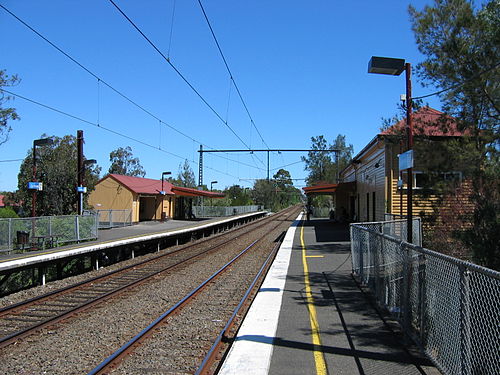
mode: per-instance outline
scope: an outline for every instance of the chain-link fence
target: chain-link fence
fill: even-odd
[[[98,225],[99,229],[103,229],[119,227],[127,226],[132,225],[132,211],[129,209],[117,210],[119,209],[111,209],[107,210],[99,210],[93,211],[98,217]]]
[[[257,205],[251,205],[247,206],[193,206],[193,212],[194,216],[199,218],[206,217],[226,217],[241,214],[254,212],[261,211],[264,207]]]
[[[401,236],[389,235],[368,223],[351,224],[351,246],[354,275],[372,290],[379,305],[389,311],[400,323],[404,331],[418,343],[441,371],[446,374],[483,375],[500,375],[500,273],[486,268],[432,251],[403,241]]]
[[[97,215],[69,215],[67,216],[51,216],[27,218],[8,218],[0,219],[0,252],[22,251],[32,249],[41,249],[51,247],[70,242],[76,242],[84,240],[96,239],[98,235],[97,220]]]

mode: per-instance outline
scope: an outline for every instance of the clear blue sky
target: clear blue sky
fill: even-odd
[[[137,139],[152,146],[146,146],[17,98],[8,104],[16,108],[22,120],[11,123],[13,129],[8,142],[0,146],[0,160],[21,159],[31,150],[32,142],[44,133],[61,137],[83,129],[85,139],[84,154],[89,159],[96,159],[105,174],[109,166],[109,153],[119,147],[131,146],[150,178],[160,178],[163,171],[178,172],[179,164],[188,158],[198,180],[198,154],[199,142],[216,149],[247,148],[214,114],[107,0],[71,1],[0,0],[2,4],[101,78],[165,122],[194,139],[184,137],[129,103],[72,62],[0,8],[1,67],[11,74],[18,74],[23,81],[11,91]],[[204,6],[237,84],[252,116],[266,143],[272,148],[310,148],[312,136],[324,135],[331,143],[339,133],[345,135],[357,154],[377,133],[383,117],[390,117],[397,113],[396,105],[405,88],[404,75],[397,77],[367,74],[367,62],[372,55],[404,58],[414,64],[422,60],[414,40],[407,9],[410,2],[402,0],[362,1],[335,1],[257,0],[253,1],[203,0]],[[247,145],[253,148],[267,148],[256,134],[233,86],[230,92],[230,79],[196,0],[177,0],[172,26],[173,1],[134,1],[114,0],[172,62],[234,130]],[[233,161],[205,154],[204,184],[217,179],[219,189],[235,184],[251,187],[253,179],[266,177],[266,154],[242,154],[220,155]],[[298,153],[271,154],[271,174],[284,165],[297,180],[307,176]],[[0,190],[16,190],[20,162],[0,162]],[[413,96],[431,93],[433,88],[423,88],[415,75]],[[419,10],[430,1],[414,0],[412,4]],[[440,110],[438,99],[430,98],[429,104]]]

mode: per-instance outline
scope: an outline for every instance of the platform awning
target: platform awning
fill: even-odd
[[[317,185],[305,187],[303,189],[305,194],[309,196],[310,195],[330,195],[334,194],[338,187],[338,184],[320,184],[322,185]]]
[[[192,188],[182,187],[172,186],[171,190],[176,196],[197,197],[219,198],[223,198],[224,194],[216,192],[205,191],[203,190],[199,190]]]

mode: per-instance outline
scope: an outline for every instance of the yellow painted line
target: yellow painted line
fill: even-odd
[[[301,229],[300,237],[302,249],[302,255],[304,274],[306,301],[309,313],[313,345],[314,348],[313,353],[315,362],[316,372],[317,375],[326,375],[327,373],[326,363],[324,358],[324,354],[321,350],[321,341],[319,324],[317,320],[317,316],[309,280],[306,250],[303,233],[304,233],[304,227],[302,224]]]
[[[325,256],[321,255],[307,255],[304,257],[309,258],[322,258]]]

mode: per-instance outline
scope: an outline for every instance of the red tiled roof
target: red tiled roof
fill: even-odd
[[[162,181],[153,179],[115,174],[110,174],[109,176],[133,192],[139,194],[147,194],[158,195],[162,189]],[[163,189],[166,195],[189,196],[201,196],[213,198],[223,198],[224,194],[199,190],[193,188],[179,187],[175,186],[167,181],[163,181]]]
[[[4,199],[4,195],[0,195],[0,207],[5,207],[5,204],[3,200]]]
[[[414,135],[439,136],[462,136],[465,134],[458,129],[456,120],[452,117],[444,114],[444,113],[429,107],[423,107],[412,114],[413,125],[414,131],[413,130]],[[380,135],[390,135],[401,134],[404,130],[406,126],[406,119],[404,119],[380,133]]]
[[[151,194],[158,195],[162,190],[162,181],[153,179],[138,177],[129,176],[116,174],[107,175],[116,180],[121,184],[126,187],[134,193]],[[167,195],[173,195],[172,189],[173,185],[169,181],[164,181],[163,185],[163,189]]]

